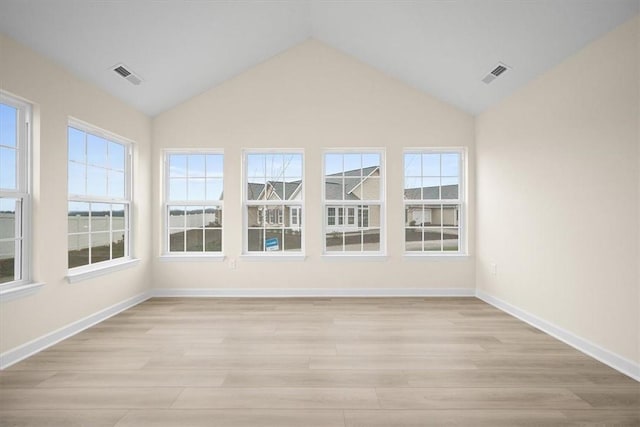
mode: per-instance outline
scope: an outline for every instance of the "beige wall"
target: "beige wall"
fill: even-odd
[[[144,115],[89,84],[85,83],[43,57],[0,34],[0,89],[23,98],[34,104],[34,211],[33,222],[35,235],[33,251],[34,280],[47,283],[37,294],[0,303],[0,352],[13,348],[147,290],[149,285],[150,227],[147,220],[150,214],[150,175],[149,168],[150,146],[150,120]],[[71,116],[135,141],[134,154],[134,244],[135,255],[143,260],[141,264],[133,268],[73,284],[67,283],[67,217],[67,120]]]
[[[478,199],[477,288],[630,360],[640,362],[639,229],[640,208],[639,177],[639,18],[635,18],[592,44],[477,118],[477,187]],[[497,275],[492,274],[491,263],[497,264]]]
[[[473,117],[382,74],[316,41],[310,40],[153,119],[154,285],[160,288],[456,288],[474,288],[474,257],[456,261],[426,260],[419,262],[403,259],[403,230],[402,151],[404,147],[464,146],[469,148],[470,174],[474,176],[474,121]],[[307,259],[303,262],[282,262],[270,263],[241,260],[234,271],[228,268],[228,263],[195,262],[160,262],[162,228],[161,207],[162,175],[161,165],[163,148],[223,148],[225,152],[225,212],[224,233],[225,251],[229,260],[239,259],[242,250],[241,169],[242,148],[303,148],[305,152],[305,222]],[[386,148],[387,194],[387,250],[390,258],[381,262],[350,261],[334,262],[322,258],[321,159],[322,149],[333,147]],[[470,223],[474,224],[473,213],[473,180],[470,186]],[[470,226],[470,252],[474,247],[473,226]]]

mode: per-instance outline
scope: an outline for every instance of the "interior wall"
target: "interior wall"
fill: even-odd
[[[585,48],[477,118],[477,191],[480,196],[477,206],[477,289],[543,319],[631,361],[640,362],[640,241],[639,42],[640,18],[636,17]]]
[[[376,288],[474,288],[474,256],[456,259],[409,259],[403,256],[403,148],[420,147],[467,147],[469,160],[469,253],[474,254],[474,117],[381,73],[317,41],[309,40],[158,116],[153,121],[153,258],[154,286],[158,288],[347,289]],[[385,148],[386,152],[387,259],[376,261],[352,259],[328,259],[322,256],[323,245],[321,196],[322,186],[321,158],[323,149],[337,147]],[[242,234],[241,173],[242,150],[249,148],[303,148],[305,155],[305,206],[306,260],[273,262],[251,261],[242,258]],[[223,240],[226,262],[164,262],[160,260],[163,230],[162,209],[162,152],[169,148],[224,148],[225,163]],[[230,270],[230,261],[237,261],[237,268]]]
[[[146,291],[149,287],[150,229],[150,172],[149,168],[151,127],[149,118],[92,85],[86,83],[37,53],[0,34],[0,89],[34,104],[33,177],[33,280],[46,283],[37,293],[2,302],[0,306],[0,353],[8,350]],[[137,266],[73,284],[67,283],[67,123],[70,116],[76,118],[134,141],[134,210],[132,218],[134,222],[134,256],[142,260]]]

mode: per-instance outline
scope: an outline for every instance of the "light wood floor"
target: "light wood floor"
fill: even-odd
[[[298,299],[166,299],[152,299],[0,372],[0,426],[279,426],[408,426],[441,425],[489,426],[546,425],[640,425],[640,384],[527,325],[474,298]]]

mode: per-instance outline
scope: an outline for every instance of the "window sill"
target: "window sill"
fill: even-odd
[[[74,268],[68,271],[67,279],[69,283],[74,283],[109,274],[113,272],[122,270],[134,267],[140,263],[139,259],[132,258],[132,259],[119,260],[115,261],[110,261],[93,265]]]
[[[305,261],[306,257],[304,254],[272,254],[268,253],[260,254],[242,254],[240,257],[241,260],[246,261],[258,261],[262,262],[267,261]]]
[[[158,257],[159,261],[164,262],[221,262],[225,260],[225,255],[195,255],[197,254],[189,255],[185,255],[166,254]]]
[[[28,283],[9,285],[4,286],[0,288],[0,302],[4,302],[16,299],[33,294],[39,291],[45,284],[41,282],[36,282],[34,283]]]
[[[464,261],[470,259],[471,257],[469,254],[461,253],[406,253],[403,256],[405,260],[416,261],[422,261],[426,260],[437,261]]]
[[[384,262],[389,258],[387,254],[381,253],[368,254],[364,253],[344,253],[342,252],[334,254],[326,253],[322,255],[323,259],[333,261],[367,261]]]

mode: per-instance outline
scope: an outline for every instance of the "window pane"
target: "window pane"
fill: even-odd
[[[422,159],[422,175],[431,177],[440,176],[440,154],[423,154]]]
[[[380,200],[381,198],[380,178],[376,177],[370,177],[364,179],[362,183],[358,186],[356,188],[352,193],[361,200]]]
[[[223,190],[223,183],[222,179],[206,179],[206,200],[222,200]]]
[[[380,231],[379,227],[374,229],[371,229],[363,231],[363,251],[380,251]]]
[[[424,251],[441,251],[442,240],[441,237],[441,228],[425,228],[423,231],[424,235],[424,239],[423,246]]]
[[[185,208],[182,206],[169,206],[169,228],[186,228],[186,221]]]
[[[343,154],[325,154],[325,172],[324,172],[326,176],[333,175],[343,175]]]
[[[343,178],[337,178],[331,177],[329,178],[325,178],[325,200],[343,200],[344,194],[344,182]]]
[[[15,274],[15,257],[16,241],[6,241],[4,242],[0,242],[0,283],[5,283],[10,282],[16,279]]]
[[[248,221],[247,223],[249,227],[263,227],[267,219],[266,216],[266,211],[264,207],[259,206],[255,206],[249,205],[247,208],[247,217]]]
[[[87,134],[87,159],[89,164],[97,166],[105,167],[105,168],[109,166],[108,161],[108,141],[100,137],[91,134]]]
[[[381,207],[378,205],[363,206],[363,215],[366,220],[365,227],[380,227],[380,211]]]
[[[431,221],[431,217],[427,218],[423,209],[423,205],[407,205],[405,208],[405,226],[412,227],[420,227],[426,223]]]
[[[204,178],[206,174],[206,168],[205,155],[201,154],[193,154],[188,156],[188,177],[200,177]]]
[[[0,188],[12,190],[17,189],[16,169],[17,161],[17,153],[15,149],[0,147]]]
[[[188,179],[188,200],[193,201],[199,201],[204,200],[206,195],[205,186],[205,179],[193,178]]]
[[[75,202],[70,202],[68,206],[68,233],[74,233],[89,232],[89,219],[90,205],[89,203]]]
[[[86,167],[84,164],[69,162],[68,165],[68,190],[70,194],[75,195],[86,195]]]
[[[205,251],[210,252],[222,252],[222,229],[205,229]]]
[[[89,264],[89,234],[68,235],[68,268],[72,268]]]
[[[264,200],[265,189],[265,185],[264,181],[256,178],[249,178],[249,182],[247,184],[247,200]]]
[[[363,173],[365,176],[372,172],[373,170],[381,165],[381,158],[380,154],[372,153],[367,154],[362,154],[362,161]]]
[[[112,214],[112,230],[127,230],[127,223],[125,216],[125,212],[126,206],[122,204],[111,204]]]
[[[169,235],[169,252],[184,252],[185,248],[185,229],[180,229],[178,230],[170,230]]]
[[[362,176],[362,154],[344,154],[344,171],[345,175],[358,176]]]
[[[440,199],[440,178],[423,178],[423,199],[428,200],[436,200]]]
[[[412,154],[408,153],[404,155],[404,177],[418,177],[422,176],[421,163],[421,154]]]
[[[106,169],[90,166],[87,169],[87,195],[101,197],[107,197],[107,171]]]
[[[345,177],[344,179],[344,183],[342,199],[345,200],[361,200],[361,193],[362,189],[359,188],[363,178],[357,177],[359,178]]]
[[[418,177],[405,177],[405,183],[404,196],[405,200],[418,200],[422,198],[422,179]]]
[[[343,251],[343,237],[344,237],[342,232],[333,231],[331,232],[327,232],[325,237],[326,243],[326,248],[327,252]]]
[[[441,182],[442,187],[441,189],[442,199],[457,199],[459,195],[459,178],[455,177],[442,177]]]
[[[206,171],[207,177],[217,177],[221,178],[223,175],[223,155],[206,155]]]
[[[459,245],[458,241],[459,233],[458,229],[450,228],[443,228],[443,251],[459,251]]]
[[[301,251],[302,247],[301,237],[301,233],[299,229],[284,229],[284,251],[299,252]]]
[[[247,177],[253,177],[264,178],[266,177],[265,160],[265,155],[261,154],[247,154]]]
[[[204,218],[205,227],[214,228],[220,228],[222,225],[222,208],[216,207],[209,207],[205,209],[205,220]]]
[[[284,174],[285,178],[289,178],[302,179],[302,154],[285,154],[284,157],[284,161],[285,167]]]
[[[424,215],[423,219],[424,219],[423,225],[436,226],[440,226],[442,223],[442,207],[439,205],[424,205]]]
[[[248,229],[248,251],[253,252],[260,252],[264,250],[264,229]]]
[[[183,178],[171,178],[169,182],[169,200],[176,201],[180,200],[183,201],[187,199],[187,180]]]
[[[405,251],[422,251],[422,228],[405,228]]]
[[[180,154],[170,154],[169,157],[169,174],[171,178],[179,178],[187,176],[187,156]]]
[[[106,232],[107,233],[91,233],[91,264],[95,263],[109,260],[111,259],[110,246],[111,241],[110,237],[110,233]]]
[[[69,160],[74,162],[87,163],[86,154],[85,132],[79,130],[71,127],[69,127],[68,130],[68,151]]]
[[[112,232],[112,249],[113,259],[120,258],[125,256],[125,232],[123,231]]]
[[[16,237],[15,233],[16,221],[16,199],[0,199],[0,239],[12,238]]]
[[[444,205],[442,208],[442,224],[445,226],[458,226],[459,216],[459,210],[458,205]]]
[[[104,231],[110,231],[110,204],[91,203],[91,232]]]
[[[124,172],[110,170],[108,173],[109,183],[109,192],[108,196],[114,198],[118,198],[122,199],[125,195],[125,177]]]
[[[110,141],[108,146],[109,154],[109,167],[116,170],[123,171],[125,170],[125,156],[126,150],[124,145]]]
[[[204,228],[204,211],[203,207],[194,207],[191,206],[187,207],[186,228]]]
[[[460,168],[460,154],[456,153],[446,153],[441,155],[442,171],[442,176],[456,177],[460,175],[459,166]]]
[[[269,252],[282,251],[283,245],[283,229],[265,229],[265,251]]]
[[[266,170],[266,176],[268,180],[278,181],[282,181],[284,176],[284,156],[280,154],[265,154]]]
[[[201,227],[200,229],[193,229],[187,230],[186,238],[187,252],[202,252],[204,249],[203,243],[204,235],[204,231]]]
[[[15,147],[17,146],[17,118],[18,110],[11,106],[4,104],[0,104],[0,145]]]
[[[302,181],[298,180],[293,181],[285,182],[283,186],[284,192],[284,196],[283,200],[301,200],[302,195],[301,190]]]

